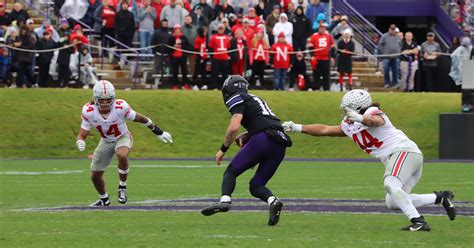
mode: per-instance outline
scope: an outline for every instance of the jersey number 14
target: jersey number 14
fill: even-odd
[[[359,140],[358,134],[353,134],[352,139],[353,137],[354,142],[359,145],[359,147],[367,153],[369,154],[373,151],[370,148],[374,147],[379,148],[383,145],[383,142],[379,141],[378,139],[374,137],[366,130],[361,130],[360,135],[361,140]]]
[[[111,125],[106,133],[107,136],[112,136],[117,137],[121,135],[120,131],[117,124],[112,124],[114,125]],[[100,134],[102,138],[106,138],[102,129],[102,127],[101,125],[97,125],[96,128]]]

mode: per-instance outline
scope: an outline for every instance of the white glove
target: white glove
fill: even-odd
[[[302,131],[302,125],[300,124],[295,124],[295,123],[291,121],[287,121],[282,124],[284,131],[295,132],[301,133]]]
[[[172,137],[171,134],[165,131],[164,130],[163,134],[159,135],[156,136],[163,142],[166,143],[171,142],[169,143],[173,143]]]
[[[351,109],[346,107],[345,110],[344,108],[348,120],[355,122],[363,123],[362,122],[364,118],[363,115],[362,115]]]
[[[78,140],[76,141],[76,145],[78,149],[78,150],[82,152],[83,151],[86,149],[86,142],[83,140]]]

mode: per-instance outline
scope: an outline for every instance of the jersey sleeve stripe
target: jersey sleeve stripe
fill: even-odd
[[[241,96],[240,95],[236,95],[234,96],[227,101],[226,104],[226,105],[230,105],[228,104],[236,98],[240,98],[241,100]]]
[[[81,114],[81,116],[84,120],[89,121],[89,119],[83,114]]]
[[[236,102],[227,108],[230,110],[235,106],[241,103],[243,103],[243,100]]]
[[[243,99],[239,96],[237,97],[235,97],[227,102],[226,104],[229,109],[231,108],[231,106],[235,105],[237,103],[243,102]]]

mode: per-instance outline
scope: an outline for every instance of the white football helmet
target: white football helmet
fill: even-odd
[[[95,105],[100,109],[98,110],[107,111],[111,109],[115,99],[115,89],[111,82],[110,82],[106,80],[100,80],[94,84],[93,91],[93,96]],[[110,99],[111,100],[106,103],[99,103],[99,100],[108,100]]]
[[[370,95],[367,91],[359,89],[355,89],[348,92],[343,96],[341,103],[341,109],[348,108],[353,110],[359,113],[361,109],[367,108],[371,106],[372,102],[371,96]]]

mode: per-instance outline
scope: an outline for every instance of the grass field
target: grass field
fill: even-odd
[[[80,124],[80,114],[82,106],[91,99],[91,91],[66,89],[13,90],[0,88],[0,99],[2,103],[0,114],[3,118],[0,122],[0,158],[84,158],[86,154],[76,151],[75,140]],[[166,130],[172,133],[175,143],[171,145],[163,145],[144,126],[130,122],[129,126],[135,137],[133,157],[211,157],[220,146],[230,115],[225,109],[220,91],[197,92],[161,90],[163,91],[117,91],[117,97],[128,101],[134,109],[151,117]],[[459,112],[461,98],[459,94],[429,93],[406,94],[402,93],[373,93],[373,100],[381,102],[383,110],[390,116],[392,122],[418,144],[426,158],[438,158],[439,112]],[[304,123],[324,123],[338,125],[343,115],[339,108],[342,94],[331,92],[287,92],[255,91],[254,93],[264,98],[272,109],[280,119]],[[288,150],[287,157],[326,158],[368,158],[367,154],[362,152],[347,138],[316,138],[300,135],[293,135],[295,146]],[[92,132],[92,136],[88,140],[89,151],[98,143],[98,132]],[[232,149],[228,155],[232,155],[237,149]]]
[[[218,247],[423,247],[472,247],[474,243],[474,216],[460,216],[452,222],[444,215],[425,215],[432,228],[431,233],[413,233],[401,232],[397,229],[408,224],[407,218],[397,212],[393,214],[368,214],[300,212],[284,212],[279,224],[274,227],[266,226],[267,213],[263,211],[249,212],[235,211],[210,217],[202,217],[198,211],[134,211],[130,210],[104,211],[33,211],[24,209],[66,206],[84,206],[96,200],[97,196],[89,180],[88,160],[0,160],[0,247]],[[268,186],[281,198],[384,199],[382,180],[383,166],[378,163],[285,162]],[[218,198],[223,167],[215,167],[212,162],[200,161],[152,161],[132,160],[128,188],[129,206],[154,205],[153,200],[203,198]],[[453,189],[456,201],[468,201],[474,208],[474,168],[471,164],[429,163],[424,166],[424,176],[414,192],[428,193],[434,190]],[[235,198],[249,198],[248,181],[254,172],[250,171],[239,177]],[[106,174],[108,190],[112,197],[112,205],[118,206],[115,193],[117,181],[116,169],[112,166]],[[263,208],[263,203],[254,203]]]

